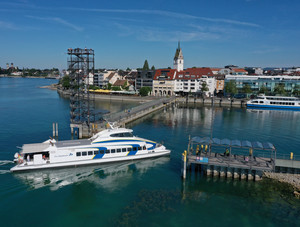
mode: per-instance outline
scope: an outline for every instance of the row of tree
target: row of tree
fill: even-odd
[[[238,89],[235,81],[232,80],[225,84],[225,91],[226,93],[231,95],[232,96],[239,93],[250,94],[259,93],[267,95],[277,95],[275,94],[282,95],[289,95],[300,96],[300,86],[298,85],[295,86],[292,92],[287,90],[284,83],[280,83],[276,84],[273,92],[268,89],[267,87],[263,86],[261,86],[258,92],[252,90],[250,85],[249,84],[245,84],[242,89]]]

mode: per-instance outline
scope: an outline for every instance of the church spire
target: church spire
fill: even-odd
[[[176,50],[174,58],[174,69],[178,69],[176,70],[181,71],[183,70],[183,63],[184,61],[182,51],[180,47],[180,41],[178,41],[178,48]]]

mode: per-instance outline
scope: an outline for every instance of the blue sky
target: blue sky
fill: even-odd
[[[185,62],[185,67],[222,67],[228,64],[234,64],[240,66],[285,67],[300,66],[300,0],[219,0],[171,1],[165,0],[143,1],[117,1],[113,0],[107,1],[74,0],[70,1],[46,0],[0,0],[0,67],[5,67],[5,63],[13,63],[20,67],[50,68],[55,67],[62,69],[67,67],[67,57],[66,53],[68,48],[91,48],[95,50],[95,68],[131,68],[142,67],[144,60],[148,60],[150,66],[154,65],[156,68],[171,67],[178,40],[180,40]]]

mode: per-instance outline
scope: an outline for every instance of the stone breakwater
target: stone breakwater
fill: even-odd
[[[298,198],[300,199],[300,174],[294,174],[282,173],[264,172],[264,177],[271,178],[269,179],[278,180],[276,181],[287,183],[293,186],[294,190],[294,195]]]

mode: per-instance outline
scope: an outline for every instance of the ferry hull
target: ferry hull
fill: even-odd
[[[281,109],[296,110],[300,110],[300,107],[294,106],[287,106],[271,105],[261,105],[251,104],[247,104],[247,107],[254,108],[259,108],[274,109]]]
[[[87,160],[75,161],[55,163],[50,163],[38,165],[30,165],[18,166],[18,165],[10,169],[12,170],[9,171],[13,172],[28,171],[45,169],[56,168],[60,168],[81,166],[88,165],[103,164],[118,162],[135,160],[142,159],[153,158],[162,156],[166,156],[170,155],[171,150],[164,150],[162,151],[157,151],[145,154],[121,157],[117,157],[98,159]]]

